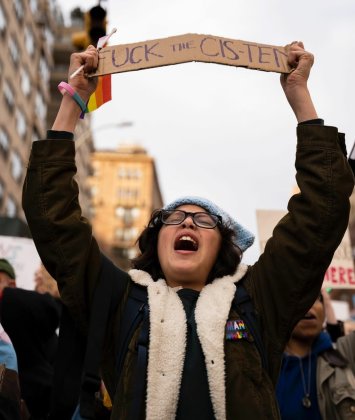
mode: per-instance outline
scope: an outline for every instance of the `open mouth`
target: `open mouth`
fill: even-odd
[[[316,318],[313,314],[309,313],[306,313],[304,317],[303,318],[303,319],[308,320],[316,319]]]
[[[179,251],[197,251],[198,249],[198,243],[195,239],[188,235],[184,235],[176,239],[174,246],[174,250]]]

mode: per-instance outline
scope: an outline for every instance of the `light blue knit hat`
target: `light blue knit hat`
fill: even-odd
[[[180,206],[190,204],[199,206],[207,211],[222,217],[222,221],[225,226],[232,228],[235,232],[235,238],[234,242],[237,247],[243,252],[247,249],[253,244],[255,237],[253,234],[242,226],[234,219],[227,213],[210,200],[204,198],[193,196],[188,196],[179,198],[162,208],[165,210],[171,210],[175,209]]]

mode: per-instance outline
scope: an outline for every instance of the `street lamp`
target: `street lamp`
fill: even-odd
[[[110,123],[102,125],[92,130],[91,127],[86,130],[75,140],[76,148],[77,150],[90,136],[94,132],[100,131],[104,129],[115,128],[124,128],[133,126],[133,122],[131,121],[123,121],[119,123]]]

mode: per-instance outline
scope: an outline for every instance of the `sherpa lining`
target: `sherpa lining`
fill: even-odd
[[[175,420],[185,356],[187,323],[183,305],[175,290],[167,285],[165,281],[161,279],[155,282],[148,273],[140,270],[130,270],[129,274],[134,282],[147,287],[150,316],[149,350],[147,380],[146,420]],[[209,386],[214,412],[217,420],[226,420],[224,343],[225,327],[236,288],[235,284],[245,275],[247,268],[245,264],[240,264],[235,274],[218,279],[203,288],[197,301],[195,315],[198,335],[205,358]]]

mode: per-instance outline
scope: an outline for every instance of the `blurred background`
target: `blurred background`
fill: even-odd
[[[286,211],[288,199],[297,190],[294,170],[296,121],[279,85],[279,74],[205,63],[184,64],[112,75],[112,100],[82,120],[75,133],[80,197],[83,213],[93,224],[95,234],[105,252],[121,266],[128,269],[130,258],[136,254],[136,239],[154,209],[182,195],[191,194],[205,196],[216,202],[256,234],[256,242],[243,258],[246,263],[253,263],[258,257],[279,215]],[[0,98],[2,110],[0,117],[0,257],[9,258],[21,276],[20,287],[35,288],[35,278],[40,262],[29,233],[21,206],[21,191],[32,141],[45,137],[46,129],[50,128],[61,99],[57,86],[60,81],[67,80],[67,70],[71,52],[82,50],[115,27],[119,30],[110,38],[110,45],[132,43],[190,33],[198,33],[280,46],[300,39],[316,58],[309,85],[319,115],[329,125],[334,125],[346,134],[348,150],[355,141],[354,94],[353,80],[355,33],[353,27],[355,4],[350,0],[343,0],[340,4],[329,0],[301,1],[291,4],[277,0],[244,2],[228,0],[163,1],[89,0],[0,0]],[[348,231],[326,280],[334,301],[339,302],[339,313],[346,320],[355,319],[353,262],[355,234],[354,225],[355,216],[353,208]]]

